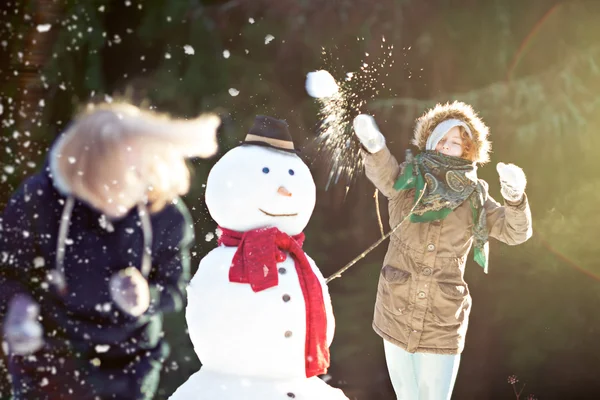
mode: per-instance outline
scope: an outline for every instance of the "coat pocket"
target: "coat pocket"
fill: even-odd
[[[385,265],[382,270],[378,286],[378,300],[387,311],[395,315],[404,315],[407,311],[409,294],[411,282],[411,273],[405,270],[399,269],[389,265]]]
[[[468,320],[468,316],[470,311],[471,299],[467,285],[461,284],[457,284],[438,282],[438,289],[434,296],[432,303],[432,313],[434,318],[440,326],[457,326]]]

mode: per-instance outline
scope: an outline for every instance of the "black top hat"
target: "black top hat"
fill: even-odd
[[[299,150],[294,149],[294,144],[291,136],[288,130],[288,125],[286,121],[267,116],[259,115],[255,119],[254,124],[248,133],[243,143],[241,144],[249,144],[269,147],[293,153],[299,153]]]

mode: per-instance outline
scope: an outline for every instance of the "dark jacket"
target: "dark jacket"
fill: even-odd
[[[110,298],[108,282],[112,274],[129,266],[141,267],[143,236],[139,218],[135,209],[118,221],[109,222],[97,211],[84,203],[76,201],[72,213],[64,263],[68,292],[63,298],[47,280],[47,273],[54,268],[58,233],[65,197],[55,189],[47,165],[44,170],[26,180],[9,201],[0,221],[0,316],[3,320],[11,297],[20,292],[29,293],[39,304],[46,345],[40,354],[73,357],[84,361],[82,365],[90,365],[89,360],[94,360],[97,367],[124,364],[141,356],[162,360],[169,353],[162,337],[162,313],[182,310],[184,291],[190,277],[189,248],[193,241],[193,231],[188,210],[180,199],[151,216],[153,236],[152,249],[152,268],[149,278],[152,299],[150,311],[137,318],[122,313]],[[14,356],[9,361],[10,372],[21,373],[28,371],[25,358]]]

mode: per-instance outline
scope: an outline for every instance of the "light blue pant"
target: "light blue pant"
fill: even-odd
[[[460,355],[449,355],[422,353],[410,353],[396,345],[384,340],[384,346],[386,361],[391,381],[398,400],[450,400],[457,374],[460,361]]]

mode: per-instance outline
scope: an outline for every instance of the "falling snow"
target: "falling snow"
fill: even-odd
[[[40,268],[44,266],[45,265],[45,261],[43,257],[39,256],[37,257],[35,257],[33,261],[34,263],[34,268]]]
[[[228,92],[229,92],[230,95],[234,97],[238,95],[239,94],[239,90],[238,90],[234,88],[230,88]]]
[[[224,50],[223,52],[223,56],[226,60],[227,59],[230,57],[230,51],[228,50]]]
[[[95,348],[96,353],[105,353],[110,349],[110,345],[96,345]]]
[[[196,54],[195,53],[195,51],[193,47],[189,45],[185,45],[184,48],[184,50],[185,54],[192,55]]]
[[[265,36],[265,40],[264,42],[265,44],[269,44],[271,41],[275,39],[275,37],[273,35],[269,34]]]
[[[37,28],[37,31],[42,33],[44,32],[48,32],[51,28],[51,24],[39,24],[41,25],[37,25],[36,30]]]
[[[99,225],[104,229],[109,232],[113,232],[114,231],[114,227],[106,217],[105,215],[101,215],[101,216],[99,219]]]

